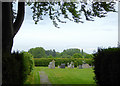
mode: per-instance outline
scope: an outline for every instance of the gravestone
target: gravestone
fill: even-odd
[[[71,61],[70,68],[74,68],[74,63],[72,62]]]
[[[55,69],[55,61],[53,59],[53,61],[49,63],[48,68]]]
[[[67,62],[67,67],[70,68],[70,64],[68,63]]]
[[[67,64],[67,68],[69,65],[69,61]]]
[[[52,62],[50,62],[48,66],[48,68],[51,68],[52,66]]]
[[[76,68],[81,69],[82,69],[82,65],[80,65]]]
[[[59,64],[58,67],[59,68],[60,68]]]
[[[87,63],[83,64],[82,63],[82,68],[90,68],[89,64],[85,64]]]
[[[74,63],[72,61],[71,64],[67,63],[67,67],[70,68],[74,68]]]
[[[60,68],[65,68],[65,64],[61,64]]]
[[[68,67],[69,68],[74,68],[74,63],[72,61]]]

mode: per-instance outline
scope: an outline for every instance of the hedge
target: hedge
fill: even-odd
[[[98,49],[98,52],[94,54],[94,64],[95,68],[94,66],[95,77],[96,83],[100,86],[120,86],[120,81],[119,83],[120,77],[120,48],[109,48],[107,49]]]
[[[11,85],[17,85],[22,86],[24,83],[26,79],[28,74],[30,74],[30,73],[32,70],[34,66],[34,62],[33,57],[31,54],[25,52],[19,53],[20,52],[15,52],[10,55],[3,56],[2,63],[2,85],[8,86]]]
[[[50,62],[53,60],[55,60],[55,66],[61,65],[61,63],[65,63],[66,67],[68,62],[70,63],[72,60],[74,63],[75,67],[84,63],[82,62],[83,60],[87,63],[91,65],[93,64],[93,59],[77,58],[34,58],[35,66],[48,66],[49,65],[49,61]]]
[[[22,71],[23,69],[22,73],[24,78],[24,82],[26,80],[27,76],[27,74],[28,76],[33,69],[34,67],[34,60],[32,54],[31,54],[27,52],[22,52],[23,54],[22,63],[23,67]]]

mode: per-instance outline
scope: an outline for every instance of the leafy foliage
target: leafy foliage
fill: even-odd
[[[78,53],[75,53],[73,56],[73,58],[83,58],[82,54]]]
[[[45,52],[47,56],[51,56],[56,57],[56,53],[55,49],[51,50],[46,50]]]
[[[57,22],[66,23],[66,21],[62,21],[63,18],[67,19],[71,21],[73,21],[77,23],[81,22],[82,24],[85,17],[85,20],[91,21],[95,20],[92,18],[96,17],[100,17],[98,18],[105,17],[108,12],[115,12],[115,7],[114,7],[116,3],[114,2],[98,2],[92,1],[84,2],[80,1],[76,2],[67,2],[61,1],[63,2],[37,2],[31,3],[33,2],[27,2],[27,5],[32,7],[31,8],[33,13],[33,19],[35,22],[36,25],[39,21],[39,20],[43,20],[43,16],[48,15],[49,17],[52,21],[54,26],[59,28]],[[84,18],[83,16],[84,14]]]
[[[120,69],[120,48],[112,48],[104,49],[98,48],[98,52],[94,54],[95,58],[94,56],[94,63],[95,67],[94,70],[95,74],[95,78],[98,85],[99,84],[101,86],[105,86],[109,85],[114,86],[119,86],[120,84],[119,80],[120,76],[119,72],[120,73],[119,67]]]
[[[5,58],[3,56],[3,60],[2,62],[3,68],[2,70],[4,71],[2,77],[2,85],[18,85],[22,86],[27,78],[27,77],[33,69],[34,65],[34,63],[33,56],[30,54],[25,52],[21,53],[17,52],[15,54],[15,52],[10,55],[11,56],[6,55]]]
[[[93,58],[95,57],[91,54],[87,54],[86,53],[85,58]]]
[[[91,58],[95,57],[91,54],[88,54],[84,52],[83,53],[83,48],[80,52],[80,49],[75,48],[72,48],[64,50],[62,50],[64,51],[60,53],[55,51],[55,49],[51,50],[45,50],[45,49],[41,47],[37,47],[35,48],[31,48],[28,52],[32,54],[34,58]]]
[[[31,48],[28,52],[32,54],[34,57],[35,58],[39,58],[46,57],[45,51],[44,48],[40,47],[35,47],[37,48]]]
[[[62,51],[61,56],[64,54],[66,54],[72,56],[76,53],[80,53],[80,49],[75,48],[71,48],[69,49],[63,50],[63,53]]]
[[[23,55],[18,53],[19,52],[15,53],[11,54],[13,55],[7,55],[3,57],[2,62],[2,71],[5,71],[3,72],[2,73],[2,85],[6,85],[10,84],[8,85],[12,84],[10,85],[15,84],[19,84],[19,85],[23,84],[24,78],[23,80],[22,71],[23,71],[22,68],[22,62],[21,57],[23,57]]]
[[[27,52],[22,52],[23,54],[22,62],[23,64],[23,70],[24,70],[22,74],[23,74],[23,76],[27,78],[26,76],[30,74],[34,67],[34,60],[32,54],[31,54]]]

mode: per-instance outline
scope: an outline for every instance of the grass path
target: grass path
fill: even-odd
[[[33,68],[35,69],[30,73],[32,74],[28,75],[27,79],[24,84],[40,84],[40,80],[39,71],[37,68]]]
[[[49,80],[48,81],[48,76],[46,75],[44,71],[39,71],[40,79],[40,83],[43,84],[51,84]]]

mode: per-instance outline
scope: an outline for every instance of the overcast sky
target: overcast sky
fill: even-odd
[[[59,29],[54,27],[54,26],[48,17],[44,17],[44,20],[39,22],[37,25],[35,25],[33,20],[32,19],[32,13],[29,7],[26,7],[25,18],[20,30],[19,31],[15,37],[12,51],[18,51],[16,50],[23,51],[21,50],[27,51],[31,48],[38,47],[42,47],[47,50],[48,49],[54,49],[59,52],[61,52],[65,49],[72,48],[77,48],[82,49],[86,52],[89,53],[93,53],[94,50],[98,51],[97,50],[98,47],[108,48],[109,47],[117,47],[118,39],[118,14],[116,13],[108,13],[106,18],[95,18],[94,17],[95,21],[86,21],[83,23],[79,23],[79,24],[72,22],[68,21],[66,22],[68,23],[64,24],[59,23],[60,28]]]

